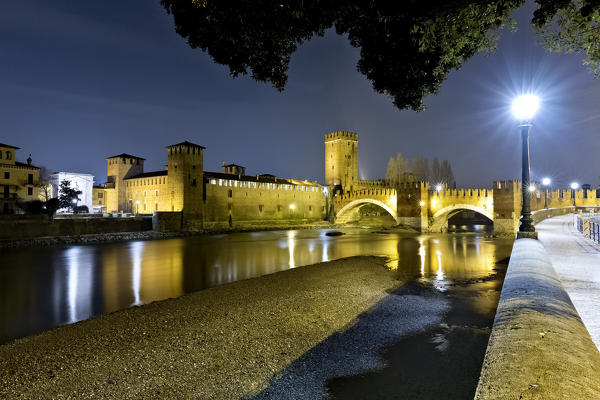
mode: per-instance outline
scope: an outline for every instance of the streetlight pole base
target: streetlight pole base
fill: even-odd
[[[525,238],[529,239],[533,239],[538,240],[538,232],[534,231],[532,232],[528,232],[518,231],[517,234],[517,239],[525,239]]]

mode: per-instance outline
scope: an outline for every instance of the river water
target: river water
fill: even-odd
[[[509,255],[512,241],[486,238],[483,234],[422,234],[379,232],[373,229],[347,228],[343,236],[327,237],[328,229],[255,232],[202,236],[164,240],[66,246],[44,248],[2,249],[0,255],[0,343],[46,330],[61,325],[68,324],[129,307],[140,305],[239,280],[246,279],[319,262],[360,255],[384,256],[389,258],[389,267],[395,269],[403,280],[426,279],[441,291],[454,281],[480,277],[493,273],[496,263]]]

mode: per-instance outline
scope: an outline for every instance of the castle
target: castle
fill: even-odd
[[[125,153],[107,157],[107,182],[101,187],[94,187],[93,206],[111,214],[119,212],[144,214],[159,213],[181,213],[181,230],[217,229],[256,223],[307,222],[325,219],[327,209],[327,188],[307,180],[283,179],[269,174],[250,176],[246,175],[244,167],[233,164],[223,165],[222,172],[203,171],[203,155],[205,147],[185,141],[167,147],[167,168],[162,171],[144,172],[145,159]]]

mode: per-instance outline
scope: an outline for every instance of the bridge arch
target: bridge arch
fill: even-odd
[[[367,198],[360,198],[352,201],[343,206],[336,214],[336,222],[340,222],[343,223],[348,221],[360,207],[366,204],[374,204],[382,208],[390,214],[398,224],[398,219],[396,210],[391,207],[383,202],[379,200]]]
[[[483,208],[474,205],[466,204],[453,204],[453,205],[445,207],[435,212],[432,216],[432,221],[430,224],[430,231],[435,232],[442,232],[446,226],[449,218],[458,213],[462,211],[467,210],[473,211],[478,213],[493,221],[494,219],[493,213]]]

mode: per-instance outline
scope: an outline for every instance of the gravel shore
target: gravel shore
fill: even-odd
[[[303,267],[205,290],[181,297],[125,310],[11,342],[0,347],[0,399],[63,399],[70,398],[117,399],[140,398],[169,399],[234,399],[268,395],[269,382],[275,384],[274,389],[282,387],[278,379],[290,365],[308,353],[317,355],[326,341],[342,347],[347,356],[338,361],[346,367],[333,367],[334,374],[343,373],[345,368],[354,373],[360,368],[377,366],[376,354],[377,340],[385,344],[400,334],[417,330],[425,323],[432,323],[444,310],[443,302],[431,307],[415,296],[403,297],[389,294],[401,285],[394,272],[384,267],[385,259],[373,257],[357,257]],[[306,386],[320,395],[319,380],[310,376]],[[395,319],[388,330],[377,331],[390,323],[390,316]],[[374,343],[361,350],[361,346],[371,340],[374,334]],[[395,313],[400,306],[406,310],[404,315]],[[420,321],[424,313],[426,322]]]

